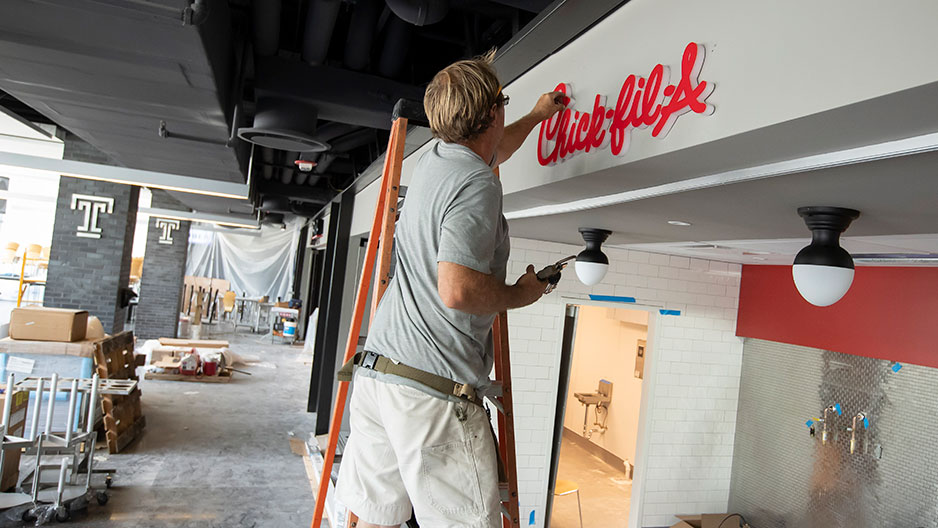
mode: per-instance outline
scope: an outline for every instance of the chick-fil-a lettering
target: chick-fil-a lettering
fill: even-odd
[[[576,104],[572,97],[573,91],[570,84],[561,83],[554,89],[565,94],[570,100],[566,109],[541,123],[537,154],[539,163],[544,166],[561,162],[577,154],[607,147],[617,156],[626,154],[629,149],[632,130],[653,126],[652,137],[663,138],[668,134],[678,117],[690,111],[707,115],[713,113],[714,107],[705,103],[714,88],[714,83],[698,80],[705,53],[705,46],[692,42],[685,47],[681,63],[681,77],[676,85],[670,85],[670,67],[657,64],[646,78],[631,74],[624,80],[614,107],[608,106],[606,97],[598,94],[593,98],[589,111],[574,110]]]

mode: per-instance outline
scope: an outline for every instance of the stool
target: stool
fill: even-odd
[[[572,493],[576,493],[577,497],[580,522],[580,527],[583,528],[582,515],[582,511],[579,493],[578,484],[572,481],[558,479],[555,484],[554,495],[557,496],[561,496],[568,495]]]

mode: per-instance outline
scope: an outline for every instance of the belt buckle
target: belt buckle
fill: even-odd
[[[371,352],[365,351],[364,355],[360,364],[360,367],[362,367],[374,370],[378,358],[378,354]]]

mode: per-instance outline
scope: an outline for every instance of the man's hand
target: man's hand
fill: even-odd
[[[526,306],[535,302],[544,294],[547,285],[547,281],[542,281],[538,279],[533,265],[528,265],[525,273],[516,281],[515,286],[519,294],[519,305]]]
[[[563,110],[566,105],[565,101],[570,101],[563,92],[557,91],[546,93],[541,95],[529,115],[530,115],[539,122],[550,118],[557,112]]]
[[[539,98],[531,112],[514,123],[505,127],[504,134],[500,144],[496,147],[497,164],[504,162],[518,149],[533,129],[543,121],[550,118],[558,111],[562,110],[569,100],[562,92],[556,91],[542,94]]]

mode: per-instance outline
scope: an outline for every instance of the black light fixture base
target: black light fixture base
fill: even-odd
[[[580,227],[579,231],[582,237],[587,244],[588,248],[593,243],[600,245],[611,235],[612,231],[598,228],[590,228]]]
[[[860,215],[859,211],[853,209],[837,207],[823,206],[809,206],[798,208],[797,212],[804,220],[808,228],[813,231],[817,229],[837,231],[838,234],[846,230],[853,220],[857,219]]]
[[[798,213],[804,220],[807,226],[812,231],[812,241],[810,245],[802,249],[796,256],[793,265],[814,265],[854,269],[853,260],[847,251],[840,247],[840,236],[860,214],[858,210],[838,207],[820,206],[798,207]]]
[[[609,230],[596,228],[588,228],[580,227],[579,231],[586,244],[586,249],[579,253],[577,257],[577,261],[582,262],[592,262],[608,264],[608,258],[601,252],[601,245],[613,233]]]

